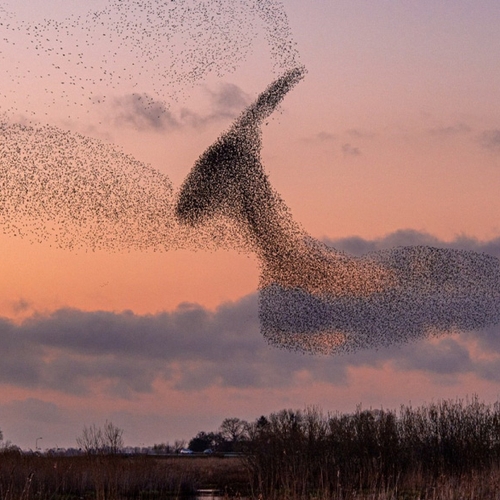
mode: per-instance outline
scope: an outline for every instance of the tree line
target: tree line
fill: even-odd
[[[189,441],[189,448],[194,451],[206,450],[239,452],[248,475],[249,485],[255,496],[262,495],[266,498],[306,498],[313,494],[331,499],[346,489],[361,491],[388,490],[395,488],[418,489],[423,484],[434,484],[441,478],[479,477],[493,471],[496,475],[500,469],[500,402],[487,404],[474,397],[463,400],[445,400],[420,406],[402,405],[399,410],[365,409],[360,406],[352,413],[324,413],[317,407],[295,410],[286,409],[248,422],[235,418],[225,419],[217,432],[200,432]]]
[[[441,478],[481,477],[493,471],[496,478],[500,467],[500,404],[488,405],[474,397],[470,400],[442,401],[418,407],[402,406],[398,412],[389,410],[364,410],[360,407],[352,414],[323,414],[318,408],[309,408],[303,411],[284,410],[259,419],[248,427],[245,460],[253,492],[263,494],[267,498],[306,498],[314,494],[331,499],[343,491],[388,491],[396,489],[418,490],[423,485],[435,484]]]
[[[415,488],[418,481],[433,485],[439,478],[462,478],[500,469],[500,402],[490,405],[473,398],[464,400],[446,400],[415,407],[404,405],[398,410],[364,409],[360,406],[352,413],[324,413],[317,406],[302,410],[284,410],[260,417],[251,423],[235,418],[225,419],[217,432],[200,432],[189,441],[189,448],[196,452],[209,448],[219,452],[234,451],[241,453],[243,465],[247,471],[251,490],[268,498],[306,498],[312,494],[332,498],[345,488],[363,491],[383,490],[398,487]]]

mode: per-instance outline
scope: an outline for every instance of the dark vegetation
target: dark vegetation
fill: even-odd
[[[500,404],[486,405],[475,399],[468,401],[445,401],[416,408],[409,406],[402,407],[399,413],[392,411],[359,409],[353,414],[323,415],[318,409],[308,409],[303,412],[286,410],[257,420],[250,428],[246,460],[253,494],[263,493],[265,499],[298,498],[397,498],[406,499],[429,498],[500,498]]]
[[[23,500],[40,499],[75,500],[79,499],[114,500],[130,499],[153,500],[191,496],[200,488],[211,488],[236,494],[229,486],[247,486],[246,475],[239,458],[195,457],[186,456],[170,457],[161,457],[149,455],[91,455],[67,457],[57,457],[21,454],[17,452],[6,452],[0,459],[0,499],[5,500]]]
[[[230,431],[223,433],[222,447],[230,447],[238,455],[224,458],[221,450],[209,455],[180,455],[176,456],[128,455],[109,450],[75,457],[28,454],[6,449],[0,457],[0,498],[10,500],[94,498],[99,499],[158,499],[192,495],[200,488],[214,488],[229,497],[245,496],[266,499],[413,499],[500,499],[500,403],[488,406],[475,398],[469,401],[444,401],[415,408],[404,406],[398,411],[357,409],[353,414],[325,414],[312,407],[303,411],[284,410],[259,419],[249,424],[237,419],[231,419]],[[219,433],[199,433],[190,443],[200,444],[199,439],[212,439],[211,445],[216,446]]]

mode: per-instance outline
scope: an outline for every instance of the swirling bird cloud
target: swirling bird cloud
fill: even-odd
[[[336,353],[383,346],[450,331],[484,328],[500,321],[500,264],[497,258],[483,253],[426,246],[399,247],[355,257],[315,240],[295,222],[288,207],[270,183],[261,160],[262,124],[305,75],[281,2],[274,0],[228,2],[224,0],[125,1],[109,0],[102,9],[56,21],[24,22],[6,9],[0,10],[5,77],[11,82],[0,97],[3,115],[0,125],[0,220],[4,233],[53,242],[64,248],[80,247],[109,250],[231,247],[257,254],[260,265],[259,309],[262,334],[271,344],[288,349],[314,353]],[[109,143],[42,122],[45,116],[69,117],[77,123],[89,113],[107,106],[119,111],[121,121],[135,127],[150,127],[160,130],[179,125],[169,110],[169,103],[212,74],[225,75],[244,63],[260,30],[265,35],[276,71],[280,74],[197,161],[176,195],[168,177]],[[25,66],[25,51],[35,52],[41,62],[35,69]]]

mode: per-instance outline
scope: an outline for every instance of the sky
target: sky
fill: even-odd
[[[226,416],[251,420],[274,411],[317,405],[327,412],[353,412],[357,406],[396,409],[402,404],[418,405],[440,399],[473,396],[492,403],[500,397],[500,326],[476,332],[459,332],[401,345],[336,356],[315,356],[282,350],[267,344],[260,332],[257,291],[260,270],[255,255],[200,245],[166,249],[148,240],[142,249],[117,244],[108,249],[60,248],[52,242],[4,233],[0,234],[3,278],[0,283],[0,345],[4,355],[0,367],[0,425],[4,438],[24,448],[46,448],[75,446],[84,425],[109,421],[123,428],[126,445],[148,445],[192,437],[199,431],[215,431]],[[287,16],[296,59],[307,68],[307,75],[285,99],[279,111],[264,125],[262,159],[272,184],[286,202],[296,220],[313,236],[354,255],[401,245],[425,244],[482,251],[500,258],[499,190],[500,180],[500,5],[493,1],[434,1],[288,0],[280,5]],[[109,143],[168,177],[174,194],[198,157],[289,62],[266,41],[266,29],[249,13],[253,2],[203,2],[226,21],[227,30],[200,31],[188,16],[175,18],[186,30],[155,24],[156,34],[134,39],[131,26],[121,33],[109,30],[85,39],[72,34],[82,27],[90,12],[102,12],[109,2],[0,0],[1,59],[8,71],[7,83],[0,93],[0,109],[12,123],[43,123]],[[190,59],[205,46],[207,33],[214,36],[212,70],[199,75],[188,71],[205,62]],[[124,49],[106,63],[114,76],[99,84],[99,69],[90,66],[93,59],[101,62],[115,45]],[[126,0],[132,6],[127,21],[147,15],[154,2]],[[153,98],[150,108],[139,106],[134,91]],[[82,92],[66,88],[71,81],[70,74],[78,77]],[[46,37],[34,35],[34,26],[44,26]],[[78,65],[81,50],[85,71]]]

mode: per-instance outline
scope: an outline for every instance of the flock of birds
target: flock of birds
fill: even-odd
[[[275,68],[279,71],[297,64],[298,54],[283,7],[278,0],[170,0],[107,0],[100,10],[90,11],[85,15],[73,15],[61,20],[51,19],[36,22],[22,21],[5,9],[0,10],[0,27],[2,31],[2,64],[5,83],[0,95],[3,112],[22,113],[29,118],[50,116],[52,111],[66,110],[65,118],[75,121],[89,114],[93,108],[99,108],[111,103],[117,94],[130,94],[141,100],[145,109],[155,108],[166,111],[173,100],[187,98],[190,90],[211,74],[222,76],[235,70],[248,58],[260,33],[266,38]]]
[[[173,239],[172,203],[173,189],[170,180],[164,175],[107,143],[47,125],[34,126],[4,121],[0,123],[0,223],[4,233],[28,238],[38,242],[46,241],[61,248],[102,250],[167,248]]]
[[[279,347],[313,353],[337,353],[389,345],[455,329],[466,330],[481,328],[500,322],[500,262],[493,257],[472,252],[428,247],[401,247],[356,258],[330,248],[308,235],[293,219],[285,203],[270,184],[261,161],[262,124],[304,75],[282,3],[277,0],[109,0],[103,9],[59,21],[23,22],[3,8],[0,13],[5,74],[11,81],[0,93],[3,117],[0,121],[0,222],[3,232],[68,248],[157,250],[230,247],[253,252],[259,257],[261,276],[259,285],[261,330],[268,342]],[[276,71],[280,74],[197,161],[177,194],[166,176],[110,144],[42,121],[61,112],[75,122],[94,108],[98,109],[117,96],[132,96],[147,110],[167,114],[169,103],[212,74],[226,75],[246,60],[260,32],[264,32]],[[26,50],[41,61],[35,67],[27,65]]]
[[[237,247],[239,238],[228,224],[214,222],[214,227],[194,232],[177,224],[172,212],[173,188],[167,176],[125,153],[116,145],[74,132],[114,112],[113,103],[128,103],[138,115],[160,120],[168,119],[170,102],[184,99],[190,90],[212,73],[220,76],[234,71],[249,56],[259,32],[265,36],[277,71],[296,63],[298,56],[283,7],[278,0],[240,0],[232,2],[225,0],[103,0],[101,9],[60,19],[25,21],[0,5],[1,60],[4,84],[0,90],[0,224],[5,233],[22,236],[37,242],[44,240],[63,248],[119,251],[124,250],[166,250],[180,248]]]
[[[418,246],[400,247],[353,257],[327,246],[307,234],[293,219],[284,202],[270,184],[261,162],[261,125],[305,74],[304,68],[296,67],[274,81],[240,116],[229,130],[201,155],[181,187],[175,206],[176,217],[182,224],[197,228],[220,218],[232,220],[247,248],[258,255],[261,267],[259,294],[261,330],[268,342],[279,347],[311,353],[342,353],[406,342],[433,334],[441,334],[455,330],[475,330],[500,322],[500,261],[492,256],[469,251]]]

